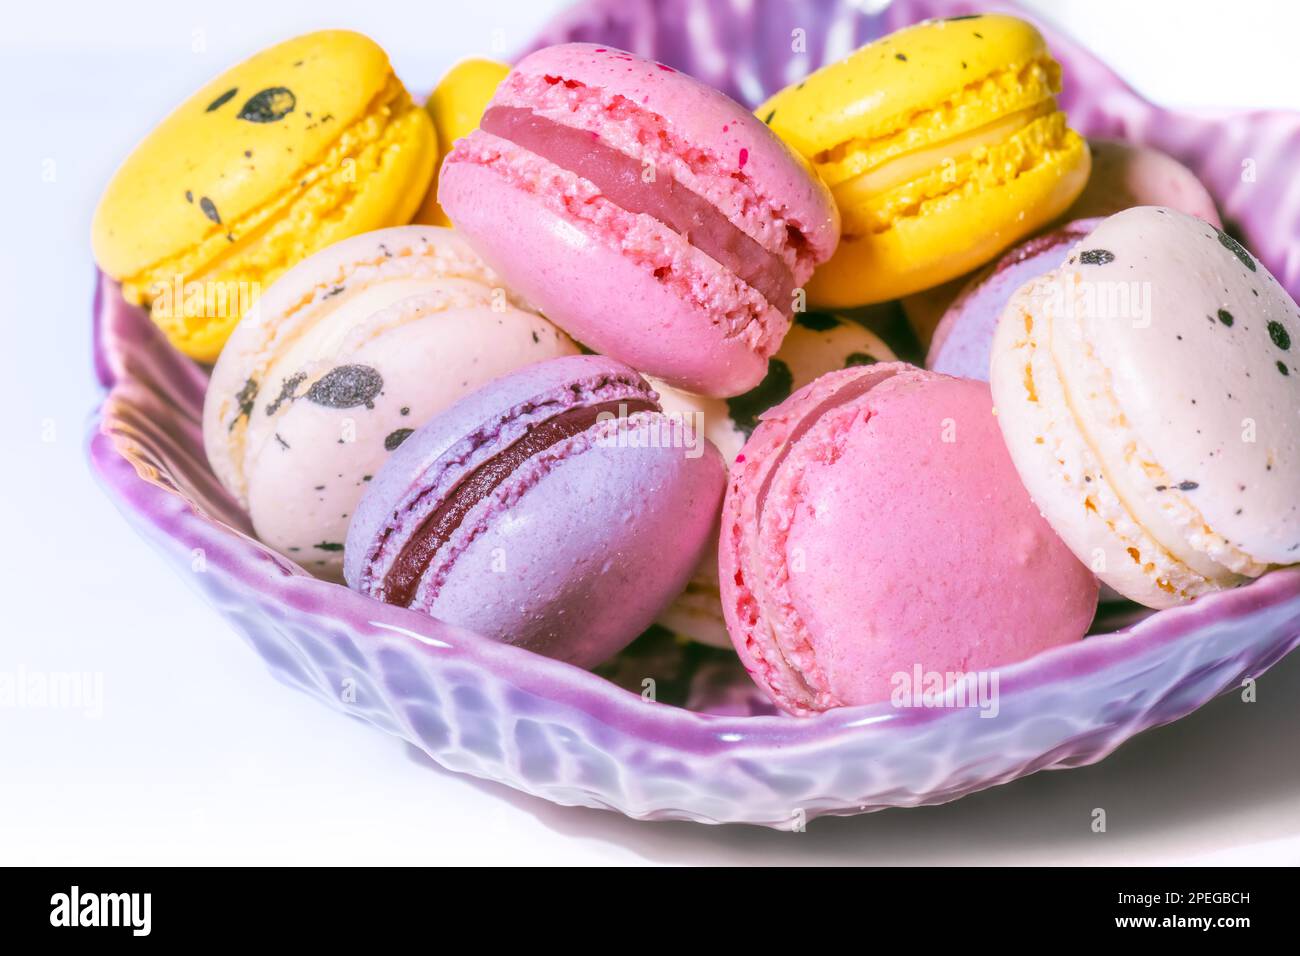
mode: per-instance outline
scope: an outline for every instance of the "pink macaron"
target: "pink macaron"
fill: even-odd
[[[408,437],[373,479],[349,526],[343,568],[349,586],[378,599],[417,610],[493,638],[583,666],[592,666],[609,657],[646,629],[685,585],[701,555],[713,542],[714,523],[725,486],[725,467],[717,450],[682,420],[663,414],[651,387],[630,368],[603,356],[574,356],[538,363],[500,378],[464,398]]]
[[[723,512],[719,555],[724,611],[734,645],[755,682],[785,711],[798,715],[889,699],[901,675],[971,673],[994,669],[1084,636],[1095,611],[1099,589],[1094,575],[1073,556],[1032,504],[1002,443],[987,385],[890,362],[828,373],[764,416],[733,468]]]
[[[831,256],[839,237],[839,218],[829,191],[800,159],[744,107],[683,73],[610,47],[569,43],[540,50],[520,61],[498,88],[477,130],[459,142],[443,163],[438,200],[462,234],[508,283],[575,338],[675,387],[715,397],[738,394],[758,385],[802,301],[801,289],[817,265]]]
[[[926,360],[926,368],[946,374],[988,381],[991,347],[998,321],[1007,303],[1020,286],[1060,266],[1075,243],[1085,236],[1099,223],[1098,218],[1070,222],[1054,230],[1034,237],[1010,250],[995,262],[984,267],[971,276],[943,315],[934,332]]]

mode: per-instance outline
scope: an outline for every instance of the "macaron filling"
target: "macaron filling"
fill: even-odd
[[[388,603],[409,606],[416,593],[423,574],[440,548],[447,543],[471,510],[504,482],[528,460],[564,440],[589,429],[605,416],[625,416],[638,412],[659,410],[658,404],[647,398],[623,398],[572,408],[532,425],[514,442],[470,471],[424,519],[399,552],[384,579],[384,598]]]
[[[912,181],[951,160],[995,147],[1039,117],[1055,112],[1055,101],[1048,100],[1007,115],[998,117],[973,130],[961,133],[918,150],[889,158],[834,188],[833,192],[838,200],[881,193]]]
[[[782,258],[766,249],[732,222],[713,204],[663,170],[647,178],[643,161],[602,143],[590,132],[561,124],[522,107],[492,106],[485,113],[479,127],[486,132],[506,140],[592,183],[608,200],[628,212],[652,216],[750,285],[787,318],[791,313],[795,276]]]
[[[1058,111],[1052,99],[1008,116],[1002,116],[977,130],[890,160],[832,188],[844,216],[844,234],[849,237],[887,230],[906,217],[917,216],[954,194],[995,189],[1050,163],[1059,156],[1082,146],[1082,140],[1067,127],[1064,113]]]

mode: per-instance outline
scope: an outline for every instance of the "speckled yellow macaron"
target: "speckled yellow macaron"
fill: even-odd
[[[835,255],[815,273],[808,287],[810,301],[827,307],[848,307],[889,300],[937,285],[977,267],[1063,212],[1084,187],[1091,166],[1086,141],[1069,128],[1054,99],[1061,87],[1061,74],[1040,33],[1029,23],[1004,15],[978,15],[919,23],[883,38],[774,95],[755,112],[786,142],[812,162],[834,194],[843,219],[842,240]]]
[[[510,68],[507,64],[483,58],[468,58],[457,63],[444,75],[424,106],[435,126],[440,152],[433,179],[416,219],[419,223],[448,227],[451,223],[437,200],[438,171],[442,160],[457,140],[467,135],[478,127],[483,113],[501,81],[506,77]]]
[[[121,283],[127,300],[150,307],[151,316],[179,350],[201,361],[214,361],[232,329],[263,289],[292,265],[333,242],[363,232],[410,221],[427,189],[438,149],[432,124],[395,76],[385,52],[369,38],[349,31],[321,31],[292,39],[258,53],[207,84],[161,122],[129,156],[108,184],[91,225],[94,255],[101,269]]]

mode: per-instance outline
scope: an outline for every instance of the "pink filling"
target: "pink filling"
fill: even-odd
[[[583,230],[620,253],[706,312],[727,329],[727,336],[739,338],[765,358],[774,353],[789,324],[756,290],[652,217],[632,215],[603,196],[591,182],[515,144],[479,129],[457,143],[446,162],[481,166],[555,210],[559,214],[581,223]]]
[[[647,178],[640,161],[600,142],[592,133],[560,124],[520,107],[494,106],[483,115],[481,129],[509,141],[593,183],[604,197],[630,213],[651,215],[759,291],[772,306],[787,316],[791,315],[794,276],[781,258],[771,253],[735,225],[711,203],[663,172]]]
[[[597,135],[603,144],[655,167],[659,174],[666,170],[679,183],[709,201],[766,250],[781,257],[799,284],[806,282],[817,263],[828,257],[832,249],[814,249],[785,201],[786,190],[774,184],[776,196],[760,192],[758,182],[748,173],[753,161],[738,169],[735,156],[723,157],[683,140],[668,120],[633,99],[556,75],[535,75],[515,71],[501,84],[492,105],[523,108],[562,124]]]

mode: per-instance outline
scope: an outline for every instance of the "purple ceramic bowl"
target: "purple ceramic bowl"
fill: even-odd
[[[793,826],[814,816],[939,803],[1037,771],[1093,763],[1142,730],[1175,720],[1272,665],[1300,641],[1300,569],[1276,572],[1247,587],[1128,623],[1000,671],[996,718],[982,717],[978,708],[895,708],[889,702],[798,719],[769,715],[731,654],[645,638],[597,674],[461,631],[316,579],[252,538],[248,522],[209,471],[202,451],[201,414],[206,373],[168,348],[141,312],[124,305],[112,283],[101,282],[95,308],[96,371],[108,391],[88,448],[93,468],[126,518],[193,580],[281,678],[416,745],[445,767],[496,780],[559,803],[609,808],[636,817]],[[534,45],[581,40],[615,44],[689,72],[751,104],[813,68],[873,38],[925,17],[1012,8],[1009,4],[899,0],[878,15],[862,14],[851,0],[639,0],[592,0],[563,17]],[[1063,36],[1044,30],[1065,72],[1064,106],[1081,132],[1154,145],[1183,161],[1206,183],[1228,221],[1294,296],[1300,293],[1300,225],[1289,212],[1300,205],[1300,114],[1255,112],[1205,117],[1166,112],[1144,101],[1096,59]],[[1243,157],[1254,159],[1259,174],[1249,183],[1239,175]],[[795,29],[805,30],[806,52],[790,52]],[[647,678],[656,682],[658,703],[641,694]],[[672,699],[715,713],[694,713]]]

